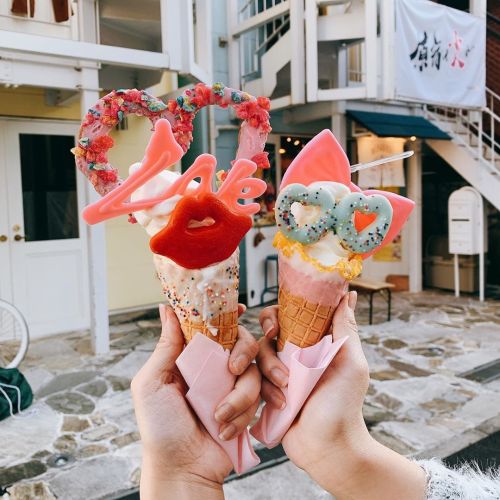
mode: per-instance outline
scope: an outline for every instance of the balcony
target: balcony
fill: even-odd
[[[232,84],[241,86],[250,93],[265,95],[271,98],[274,109],[307,102],[371,97],[375,97],[377,84],[377,2],[330,0],[314,0],[303,3],[297,0],[242,0],[237,8],[230,9],[233,2],[229,1],[231,42],[233,51],[239,62]]]
[[[101,86],[108,88],[116,85],[119,81],[134,82],[136,86],[146,87],[156,83],[164,70],[179,71],[190,75],[196,80],[208,80],[211,73],[211,31],[209,26],[211,1],[201,0],[182,2],[175,0],[144,0],[140,2],[132,0],[68,0],[68,10],[62,21],[60,11],[57,22],[52,0],[32,0],[27,2],[26,12],[11,13],[12,1],[0,2],[0,53],[2,60],[0,71],[0,83],[18,85],[36,85],[36,74],[29,80],[28,67],[30,63],[74,68],[78,66],[99,67]],[[62,87],[74,88],[74,83],[70,77],[67,82],[60,82]]]

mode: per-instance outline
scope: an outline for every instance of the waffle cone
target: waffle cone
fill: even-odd
[[[238,333],[238,295],[239,273],[239,253],[237,249],[228,259],[212,266],[201,269],[186,269],[167,258],[159,255],[154,256],[155,266],[166,298],[177,315],[187,345],[198,332],[227,349],[231,350],[236,342]]]
[[[224,313],[211,320],[210,323],[196,321],[192,319],[181,320],[181,328],[187,345],[196,333],[200,333],[221,345],[225,349],[232,350],[236,342],[238,334],[238,310]],[[217,335],[212,334],[215,330]]]
[[[329,306],[311,302],[304,297],[293,295],[283,288],[280,288],[278,299],[279,307],[279,320],[280,330],[277,342],[278,351],[283,350],[286,341],[290,342],[301,348],[312,346],[321,340],[321,338],[329,332],[334,312],[336,307]]]

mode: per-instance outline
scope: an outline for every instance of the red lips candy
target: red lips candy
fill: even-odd
[[[252,218],[247,215],[238,215],[229,210],[226,205],[214,195],[209,193],[186,195],[177,204],[167,225],[150,240],[150,247],[153,253],[159,254],[169,258],[181,266],[188,269],[200,269],[227,259],[236,249],[244,235],[252,226]],[[214,220],[213,224],[196,227],[188,227],[192,221],[201,222],[208,218]]]

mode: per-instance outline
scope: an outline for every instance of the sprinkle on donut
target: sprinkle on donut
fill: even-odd
[[[262,151],[271,128],[269,122],[270,99],[262,97],[255,98],[247,93],[229,88],[220,83],[209,86],[199,82],[194,88],[186,90],[182,95],[165,103],[144,91],[135,89],[115,90],[103,97],[87,112],[81,126],[77,145],[73,150],[78,168],[86,175],[98,193],[104,196],[121,183],[117,170],[109,163],[107,153],[114,143],[109,133],[126,115],[133,114],[147,117],[154,126],[158,119],[165,118],[170,122],[175,139],[185,152],[192,142],[193,121],[198,111],[208,105],[217,105],[223,108],[230,106],[235,109],[236,116],[244,122],[241,129],[245,145],[240,147],[243,151],[238,157],[247,157],[262,168],[269,168],[267,154]],[[244,125],[258,130],[257,137],[249,133]]]

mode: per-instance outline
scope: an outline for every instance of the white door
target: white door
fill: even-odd
[[[78,125],[73,123],[0,120],[0,241],[0,266],[0,297],[12,302],[25,315],[33,337],[89,327],[89,299],[88,266],[86,250],[86,229],[80,217],[84,199],[84,177],[77,173],[73,156],[70,151],[74,144]]]

